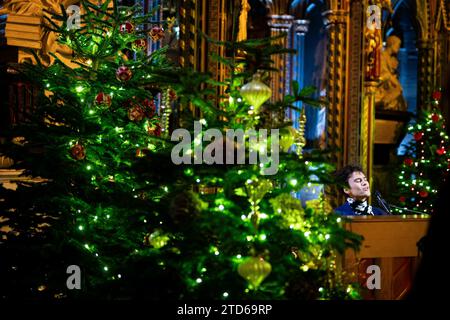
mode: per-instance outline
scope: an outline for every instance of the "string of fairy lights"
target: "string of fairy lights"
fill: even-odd
[[[78,138],[71,137],[66,143],[67,157],[79,165],[78,175],[89,176],[92,190],[102,187],[111,182],[137,199],[142,196],[139,192],[142,188],[127,172],[118,172],[117,167],[131,168],[131,161],[125,157],[105,158],[94,150],[106,142],[118,152],[136,157],[144,157],[146,151],[157,151],[158,147],[148,136],[168,137],[172,101],[178,97],[170,87],[162,89],[162,105],[158,114],[151,95],[147,91],[132,87],[129,83],[138,79],[152,79],[151,70],[147,69],[146,50],[148,43],[141,30],[136,29],[128,11],[119,12],[119,16],[103,15],[97,10],[96,27],[86,32],[66,31],[60,40],[74,50],[83,72],[74,71],[74,76],[63,80],[76,100],[71,103],[80,107],[85,121],[94,123],[103,129],[95,134],[84,135],[81,131]],[[249,244],[252,249],[247,252],[238,249],[230,255],[218,244],[211,244],[208,249],[209,259],[230,259],[239,275],[247,281],[246,294],[258,289],[274,269],[268,258],[268,251],[254,250],[272,241],[272,235],[262,227],[268,220],[281,218],[281,224],[286,230],[302,238],[305,244],[303,249],[293,248],[288,252],[299,264],[298,268],[304,272],[320,269],[337,273],[335,253],[332,248],[333,232],[343,221],[328,214],[333,210],[321,199],[311,200],[304,209],[301,202],[292,195],[304,185],[294,174],[285,181],[286,192],[270,200],[268,208],[262,209],[260,205],[264,197],[277,187],[270,179],[262,177],[263,164],[248,170],[255,173],[241,187],[234,190],[238,195],[246,197],[249,203],[249,212],[237,212],[234,205],[221,190],[217,190],[209,213],[223,215],[244,225],[246,231],[238,235],[242,243]],[[96,243],[94,234],[89,235],[96,225],[113,225],[112,221],[119,221],[120,208],[95,206],[77,198],[73,207],[77,233],[81,234],[81,246],[98,260],[100,270],[112,281],[127,279],[126,270],[120,270],[102,250],[101,243]],[[247,124],[254,125],[258,120],[260,108],[271,96],[271,89],[263,83],[259,71],[248,84],[244,84],[237,95],[229,98],[230,105],[248,106]],[[155,214],[151,232],[145,235],[143,241],[134,243],[130,250],[139,255],[146,250],[159,250],[170,245],[173,235],[164,231],[164,219]],[[300,131],[288,127],[280,141],[281,150],[286,153],[294,144],[297,148],[296,159],[310,169],[311,175],[321,164],[303,160],[301,150],[305,143],[303,132],[306,119],[303,115],[300,119]],[[205,284],[215,271],[200,262],[197,270],[186,275],[186,283],[193,288]],[[216,177],[199,175],[191,168],[186,168],[184,174],[192,179],[192,184],[200,188],[210,182],[216,185],[225,182]],[[51,93],[62,89],[58,66],[48,68],[50,76],[44,80],[46,90]],[[172,192],[172,186],[160,185],[152,193],[155,202]],[[148,35],[154,42],[164,38],[164,31],[159,25],[150,29]],[[329,290],[335,279],[317,289],[321,298],[329,297]],[[349,284],[345,290],[351,297],[358,297],[357,288]],[[219,298],[225,299],[232,298],[232,288],[224,288]],[[98,78],[103,74],[115,75],[115,80],[99,82]],[[135,50],[135,59],[130,61],[122,51]],[[193,140],[192,151],[202,142],[199,137]],[[150,225],[150,217],[142,217],[142,223]],[[163,270],[167,263],[161,259],[157,263]],[[252,145],[257,151],[267,147],[262,145]],[[280,170],[287,170],[286,164],[280,163]],[[179,249],[172,247],[173,251],[178,254]],[[108,122],[112,126],[101,126]],[[206,126],[206,119],[201,122]]]

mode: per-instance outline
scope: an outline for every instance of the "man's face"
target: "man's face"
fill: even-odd
[[[364,174],[361,172],[353,172],[350,176],[348,180],[348,182],[349,188],[344,188],[344,192],[350,197],[356,200],[364,200],[370,197],[370,190],[369,183],[366,178]]]

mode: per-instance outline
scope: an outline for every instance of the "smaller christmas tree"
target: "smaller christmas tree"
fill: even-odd
[[[408,128],[408,133],[414,138],[407,144],[405,155],[400,170],[397,181],[398,191],[397,197],[401,207],[405,209],[426,213],[433,213],[433,208],[439,187],[446,178],[450,169],[450,163],[449,142],[444,119],[440,111],[439,104],[441,97],[441,92],[437,91],[433,94],[429,109],[420,112],[415,124],[411,124]],[[405,213],[405,211],[398,208],[394,208],[394,212],[399,213]]]

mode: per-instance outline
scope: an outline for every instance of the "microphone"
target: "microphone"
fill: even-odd
[[[392,214],[389,207],[388,203],[382,198],[380,192],[376,190],[374,193],[374,194],[376,198],[378,203],[383,210],[390,215]]]

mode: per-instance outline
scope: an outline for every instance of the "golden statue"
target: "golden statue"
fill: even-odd
[[[397,71],[399,63],[397,57],[401,44],[401,40],[396,36],[389,36],[387,40],[387,44],[381,54],[381,64],[380,85],[375,95],[376,105],[385,110],[406,111],[407,107],[406,102],[403,96],[403,90],[398,78],[398,74]]]

